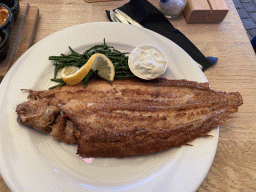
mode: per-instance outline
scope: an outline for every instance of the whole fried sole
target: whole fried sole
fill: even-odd
[[[210,88],[208,83],[200,83],[184,80],[176,80],[158,79],[151,81],[145,81],[137,79],[121,80],[115,80],[112,86],[103,80],[96,79],[91,80],[87,88],[82,88],[82,85],[72,86],[66,86],[45,91],[35,91],[29,90],[29,101],[19,105],[16,110],[18,114],[18,122],[25,125],[32,127],[40,131],[50,130],[51,134],[55,139],[68,143],[78,143],[77,155],[91,157],[121,157],[153,153],[185,144],[198,137],[206,136],[209,131],[230,119],[230,114],[237,112],[239,106],[243,103],[241,95],[233,92],[229,93],[214,91]],[[36,115],[29,105],[34,106],[36,101],[38,111],[40,111],[38,105],[42,105],[44,115]],[[55,116],[55,120],[45,122],[44,122],[48,114],[50,117]],[[39,116],[31,122],[27,116]],[[38,128],[39,121],[44,127]],[[67,142],[66,138],[71,138],[71,142]],[[49,107],[45,111],[45,105]],[[33,121],[37,123],[33,125]]]

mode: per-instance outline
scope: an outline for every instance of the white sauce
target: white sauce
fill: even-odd
[[[129,65],[131,69],[132,72],[139,77],[145,79],[152,79],[156,78],[165,72],[166,68],[167,62],[164,56],[159,53],[159,51],[151,47],[146,48],[142,48],[136,47],[131,53],[129,57]]]

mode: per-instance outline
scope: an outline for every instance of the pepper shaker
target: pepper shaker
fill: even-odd
[[[159,0],[159,4],[160,10],[164,13],[167,18],[176,18],[184,9],[187,3],[187,0]]]

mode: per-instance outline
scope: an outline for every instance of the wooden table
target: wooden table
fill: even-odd
[[[242,94],[244,101],[244,105],[239,108],[239,112],[235,114],[235,118],[225,125],[220,127],[220,134],[217,152],[211,168],[206,178],[198,190],[199,192],[208,191],[230,191],[245,192],[256,191],[256,107],[256,57],[245,30],[233,4],[232,0],[225,0],[230,11],[224,21],[219,24],[187,24],[183,16],[171,21],[173,25],[181,31],[207,56],[214,56],[219,58],[217,65],[204,72],[213,89],[225,91],[237,91]],[[53,1],[47,0],[20,0],[21,6],[26,3],[37,6],[40,11],[40,15],[34,38],[32,44],[36,43],[45,37],[57,31],[76,24],[103,21],[108,21],[105,11],[121,6],[129,0],[119,1],[112,1],[92,3],[87,3],[83,0],[57,0]],[[10,191],[3,181],[0,176],[0,191]],[[153,4],[157,6],[157,0],[150,0]]]

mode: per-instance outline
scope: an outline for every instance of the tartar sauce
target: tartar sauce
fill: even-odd
[[[164,55],[161,51],[151,46],[141,46],[143,47],[138,47],[136,48],[130,53],[129,58],[129,66],[132,72],[137,76],[143,79],[153,79],[158,77],[164,73],[166,69],[167,63],[166,57]]]

